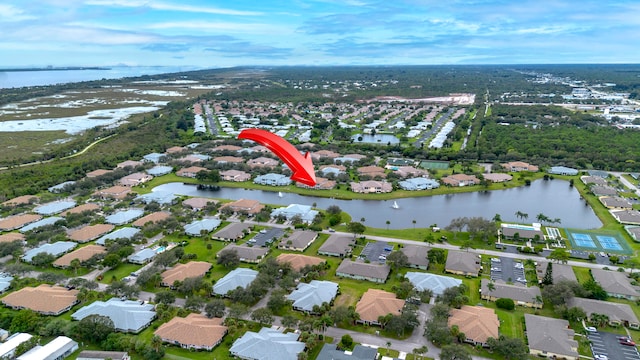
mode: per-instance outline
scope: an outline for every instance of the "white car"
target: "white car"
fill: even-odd
[[[608,360],[608,357],[606,355],[600,354],[595,354],[594,357],[595,360]]]
[[[597,332],[597,329],[596,328],[592,326],[587,326],[589,327],[585,327],[585,330],[588,332]]]

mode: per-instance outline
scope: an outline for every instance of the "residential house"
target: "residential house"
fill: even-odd
[[[89,212],[94,213],[100,210],[100,206],[96,204],[92,203],[85,203],[65,211],[60,214],[61,216],[65,217],[69,214],[80,214],[84,212]]]
[[[430,248],[425,246],[412,245],[408,244],[410,245],[405,245],[399,250],[407,256],[408,263],[408,267],[420,269],[427,270],[429,263],[427,256]]]
[[[229,170],[225,171],[219,172],[223,181],[243,182],[251,179],[251,175],[248,173],[243,171],[235,170]]]
[[[342,165],[321,165],[319,169],[323,176],[327,176],[332,173],[334,177],[338,176],[339,174],[347,172],[346,171],[346,167]]]
[[[305,184],[298,182],[295,183],[296,186],[302,188],[321,190],[327,190],[332,189],[337,185],[336,181],[321,177],[316,177],[316,183],[317,184],[312,187],[306,184]]]
[[[294,332],[284,333],[271,328],[261,328],[259,332],[248,331],[241,337],[235,341],[229,350],[232,356],[245,360],[297,360],[300,353],[304,351],[306,344],[298,341],[300,334]]]
[[[339,257],[343,258],[348,255],[352,252],[352,247],[355,243],[354,236],[344,235],[332,234],[322,245],[318,250],[318,255],[332,256]]]
[[[211,159],[211,157],[207,155],[199,154],[191,154],[189,155],[188,155],[178,159],[179,162],[188,163],[200,163],[207,160]]]
[[[603,196],[599,198],[600,202],[606,207],[610,209],[621,210],[631,210],[633,205],[630,201],[625,198],[616,196],[610,197],[612,196]]]
[[[17,229],[34,222],[38,221],[43,218],[41,215],[33,214],[20,214],[16,215],[5,217],[7,218],[0,219],[0,231],[9,231]]]
[[[58,336],[43,346],[37,345],[15,359],[18,360],[58,360],[67,358],[78,349],[78,343],[75,341],[65,336]]]
[[[77,229],[69,231],[68,235],[71,240],[81,243],[85,243],[94,240],[103,235],[113,230],[115,226],[111,224],[96,224],[94,225],[87,225]]]
[[[203,232],[208,233],[217,228],[221,224],[221,220],[214,218],[204,218],[206,219],[196,220],[192,221],[191,223],[184,226],[184,230],[187,235],[192,236],[202,236]]]
[[[152,175],[140,172],[130,174],[120,179],[119,182],[120,185],[125,186],[131,187],[140,185],[153,179]]]
[[[552,166],[547,172],[551,174],[561,175],[572,176],[577,175],[579,171],[576,169],[571,168],[563,166]]]
[[[225,151],[232,152],[237,152],[243,149],[242,147],[234,145],[228,145],[224,144],[226,145],[220,145],[212,149],[211,150],[211,151],[216,152],[221,152]]]
[[[359,193],[385,193],[392,192],[393,188],[392,184],[385,181],[381,181],[369,180],[370,181],[352,182],[350,183],[350,187],[352,192]]]
[[[365,280],[378,283],[385,283],[389,275],[391,269],[390,269],[389,265],[384,264],[384,265],[354,261],[350,259],[344,259],[336,270],[336,276],[350,278],[360,280]]]
[[[161,222],[171,217],[171,213],[164,211],[160,211],[158,212],[154,212],[140,218],[132,223],[133,226],[138,227],[142,227],[149,223],[153,224]]]
[[[195,166],[192,166],[188,167],[182,168],[176,172],[176,175],[181,177],[196,178],[197,174],[202,171],[207,172],[209,172],[209,170],[203,167]]]
[[[15,309],[29,309],[40,314],[57,316],[69,310],[78,302],[77,298],[78,290],[71,290],[64,287],[42,284],[36,287],[25,287],[7,295],[0,300],[6,306]]]
[[[579,360],[580,356],[578,352],[578,342],[574,339],[575,331],[569,328],[568,320],[558,319],[529,314],[525,314],[526,337],[529,346],[530,354],[541,357],[563,359],[572,359]]]
[[[225,296],[229,292],[239,287],[245,289],[254,281],[258,274],[256,270],[245,268],[236,268],[228,273],[222,278],[215,282],[213,286],[213,294],[218,295]]]
[[[449,250],[445,266],[445,271],[454,274],[466,276],[478,276],[481,270],[481,260],[479,255],[473,253]]]
[[[113,170],[99,169],[86,173],[86,177],[89,178],[96,178],[109,174],[113,172]]]
[[[474,306],[464,305],[459,309],[453,308],[448,319],[448,327],[458,326],[459,332],[465,334],[465,342],[486,347],[488,346],[487,341],[490,338],[499,339],[499,331],[500,321],[497,316],[494,309],[481,306]]]
[[[243,199],[242,199],[222,205],[220,209],[221,210],[228,208],[232,210],[234,214],[243,214],[251,216],[256,214],[260,212],[264,207],[259,201],[255,200]]]
[[[117,185],[119,186],[114,186],[107,188],[98,190],[93,193],[92,196],[103,200],[113,199],[117,200],[121,200],[127,197],[128,194],[132,193],[130,187]]]
[[[108,240],[109,241],[119,239],[133,239],[139,232],[140,234],[140,229],[135,228],[131,227],[123,227],[103,236],[96,241],[96,244],[104,246]]]
[[[65,192],[71,191],[73,186],[76,184],[76,181],[68,181],[52,186],[48,188],[48,191],[52,193],[57,193],[57,194]]]
[[[156,165],[149,169],[146,169],[145,172],[150,175],[155,177],[160,176],[166,175],[173,172],[173,168],[172,166],[160,165]]]
[[[359,318],[356,322],[368,325],[380,325],[378,320],[380,316],[385,316],[389,314],[397,316],[401,314],[405,304],[405,300],[397,299],[395,294],[383,290],[375,289],[368,289],[363,295],[356,305],[355,312],[359,314]]]
[[[523,228],[517,228],[512,226],[512,224],[501,224],[499,234],[503,240],[515,240],[517,239],[523,241],[527,240],[531,240],[544,241],[544,235],[542,231],[538,228],[527,229]]]
[[[607,185],[603,186],[599,185],[594,185],[590,187],[590,191],[595,195],[599,197],[602,196],[616,196],[618,192],[616,188]]]
[[[161,338],[163,342],[176,345],[186,349],[195,350],[206,350],[210,351],[222,341],[228,330],[223,324],[223,318],[208,318],[202,314],[192,313],[184,317],[175,317],[168,322],[161,325],[153,334]]]
[[[605,186],[608,184],[607,180],[601,177],[597,176],[581,176],[580,178],[583,183],[585,184],[589,184],[591,183],[597,185]]]
[[[273,168],[278,166],[279,165],[279,161],[272,158],[266,157],[259,157],[257,158],[248,160],[247,165],[252,168],[259,167],[268,167]]]
[[[599,283],[602,288],[606,291],[609,296],[627,299],[633,301],[640,299],[640,287],[631,284],[630,280],[626,273],[599,269],[591,269],[592,275],[595,281]]]
[[[640,242],[640,227],[636,226],[625,226],[625,229],[630,236],[631,236],[634,241],[639,242]],[[0,235],[0,242],[2,242],[2,240],[1,239],[3,235]],[[8,235],[10,234],[5,234]]]
[[[76,242],[64,241],[58,241],[54,243],[46,243],[33,249],[26,251],[24,255],[20,258],[25,262],[30,263],[33,257],[41,253],[46,253],[51,255],[57,258],[61,255],[71,250],[77,246]]]
[[[311,158],[314,160],[319,160],[325,158],[334,159],[340,156],[340,154],[329,150],[318,150],[320,151],[315,151],[310,153]]]
[[[361,167],[357,168],[358,177],[359,176],[368,176],[371,178],[379,177],[383,178],[387,178],[386,177],[385,169],[381,167],[377,166],[363,166],[365,167]]]
[[[35,222],[29,224],[23,227],[19,230],[19,232],[24,233],[26,233],[33,230],[47,226],[52,226],[59,222],[63,222],[64,218],[56,216],[52,216],[50,217],[46,217],[42,219]]]
[[[314,231],[304,230],[295,230],[294,232],[287,236],[279,243],[278,248],[281,249],[297,251],[303,251],[311,245],[318,237],[318,233]]]
[[[200,211],[206,207],[206,206],[211,203],[216,204],[219,202],[217,200],[206,198],[202,198],[197,197],[193,198],[190,198],[183,201],[182,200],[182,205],[186,207],[190,208],[195,211]]]
[[[4,293],[6,291],[11,287],[11,283],[14,279],[14,277],[6,273],[0,273],[0,294]],[[1,328],[0,330],[0,340],[2,339]]]
[[[396,174],[403,178],[412,177],[412,178],[419,177],[425,177],[429,175],[428,171],[418,169],[412,166],[401,166],[397,167],[393,166],[394,167],[387,167],[389,168]]]
[[[279,264],[289,263],[294,271],[299,271],[306,266],[315,266],[326,262],[321,258],[299,254],[285,253],[281,253],[276,259]]]
[[[166,149],[165,153],[168,154],[173,154],[180,153],[187,150],[187,148],[178,146],[174,146],[167,149]]]
[[[140,161],[127,160],[127,161],[122,162],[117,164],[116,168],[124,168],[128,167],[135,168],[144,164]]]
[[[575,297],[573,297],[567,301],[567,308],[577,307],[582,309],[586,313],[588,318],[590,319],[592,314],[599,314],[606,315],[609,319],[609,325],[614,326],[618,326],[622,325],[636,330],[640,329],[640,322],[631,307],[627,304],[590,299]]]
[[[198,261],[191,261],[184,264],[178,264],[172,268],[165,271],[161,274],[161,285],[169,287],[173,285],[177,281],[182,282],[189,278],[204,277],[208,273],[212,266],[212,264],[208,262]]]
[[[105,316],[111,319],[114,324],[115,330],[123,332],[138,333],[149,325],[156,315],[153,304],[144,303],[140,301],[124,300],[117,298],[111,298],[105,302],[103,301],[97,301],[83,307],[70,316],[75,320],[81,320],[90,315],[98,315]]]
[[[279,208],[275,209],[271,212],[271,218],[276,218],[283,217],[290,221],[297,217],[302,221],[308,224],[312,223],[314,219],[319,213],[317,210],[313,210],[311,206],[305,205],[295,204],[291,204],[288,206],[283,208]]]
[[[398,182],[399,187],[405,190],[414,191],[433,189],[438,188],[440,184],[437,180],[427,178],[423,177],[419,177],[417,178],[412,178],[404,180]]]
[[[377,349],[373,347],[365,346],[359,344],[354,346],[353,351],[348,351],[338,350],[336,344],[325,343],[317,357],[316,360],[376,360],[378,355]]]
[[[143,162],[151,162],[157,164],[162,162],[166,159],[166,155],[165,154],[157,153],[149,153],[151,154],[144,155],[143,158]]]
[[[438,275],[430,273],[414,272],[407,272],[405,276],[414,287],[418,291],[430,290],[435,295],[441,295],[447,288],[461,286],[462,281],[453,277]]]
[[[314,313],[314,306],[321,306],[325,303],[331,305],[339,292],[339,286],[337,283],[328,281],[313,280],[309,283],[299,283],[294,291],[286,297],[292,302],[293,309],[299,311],[307,313]]]
[[[441,178],[441,182],[449,186],[457,186],[455,187],[470,186],[480,184],[480,180],[473,175],[459,174],[454,174]]]
[[[523,171],[536,172],[539,170],[538,166],[532,165],[525,162],[517,161],[513,161],[515,162],[510,162],[502,164],[501,164],[504,169],[510,172],[518,172]]]
[[[92,244],[80,248],[64,255],[52,263],[53,267],[58,267],[65,268],[70,266],[72,261],[76,259],[80,261],[81,263],[88,260],[97,255],[100,255],[106,253],[106,249],[102,246]]]
[[[346,154],[346,155],[334,158],[333,160],[334,164],[344,164],[348,162],[353,164],[354,163],[366,158],[366,156],[365,155],[357,154]]]
[[[33,211],[41,215],[51,215],[59,213],[72,208],[76,206],[76,202],[72,200],[68,201],[56,201],[41,205],[36,207]]]
[[[246,234],[250,232],[251,227],[252,226],[244,223],[232,223],[227,226],[212,235],[213,239],[224,241],[236,241],[243,238]]]
[[[0,243],[19,241],[24,242],[25,238],[25,235],[15,232],[8,232],[10,233],[5,233],[0,235]]]
[[[491,281],[487,279],[482,279],[480,293],[482,300],[495,301],[501,298],[510,298],[518,305],[528,307],[542,308],[543,305],[540,288],[536,286],[527,287],[518,283],[511,285],[501,280],[495,280],[493,283],[494,290],[490,290],[488,285]]]
[[[33,195],[22,195],[24,196],[19,196],[3,202],[0,204],[4,207],[15,207],[21,205],[25,205],[32,204],[38,201],[38,197]]]
[[[290,185],[291,181],[290,177],[281,174],[269,173],[270,174],[260,175],[255,178],[253,182],[256,184],[272,186],[285,186]]]
[[[536,272],[538,279],[539,283],[541,283],[546,273],[547,266],[551,263],[552,271],[552,279],[554,284],[561,281],[577,281],[573,268],[569,265],[554,263],[543,261],[538,260],[536,263]]]
[[[235,156],[221,156],[219,157],[215,157],[214,160],[219,163],[222,164],[237,164],[244,163],[244,158]]]
[[[27,333],[16,333],[11,336],[7,338],[4,342],[0,343],[0,359],[13,359],[15,354],[16,349],[22,344],[30,340],[33,336]]]
[[[501,173],[486,173],[488,174],[483,174],[484,179],[486,180],[494,183],[505,182],[512,180],[512,176],[507,174]]]
[[[640,211],[636,210],[622,210],[618,211],[611,211],[612,216],[619,222],[625,224],[640,225]]]
[[[84,350],[78,354],[77,360],[109,360],[107,359],[114,360],[132,360],[127,352],[107,351],[88,350]]]
[[[219,256],[223,253],[229,251],[236,251],[240,261],[250,263],[259,263],[266,255],[269,252],[270,248],[266,247],[258,247],[232,244],[228,244],[228,245],[219,252],[218,252],[217,256]]]
[[[153,249],[149,248],[145,248],[127,257],[127,259],[130,263],[137,264],[146,264],[151,262],[155,257],[158,253]]]
[[[140,218],[144,214],[144,210],[140,209],[128,209],[124,210],[121,210],[114,213],[105,217],[105,222],[110,224],[117,225],[121,225],[126,224],[134,220]]]

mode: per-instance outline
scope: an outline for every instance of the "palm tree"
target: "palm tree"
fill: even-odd
[[[389,227],[389,226],[391,222],[389,221],[391,220],[387,220],[386,222],[387,228],[388,231]]]
[[[491,293],[495,290],[495,282],[494,284],[493,279],[491,279],[487,284],[487,288],[489,292],[489,297],[491,297]]]
[[[365,217],[361,217],[360,222],[364,224],[366,220]]]
[[[516,211],[515,216],[519,219],[523,218],[523,215],[524,213],[520,211]]]
[[[415,230],[416,222],[417,222],[414,218],[412,221],[414,230]]]
[[[390,349],[390,348],[392,344],[390,341],[388,341],[386,342],[387,350],[387,355],[389,355]]]

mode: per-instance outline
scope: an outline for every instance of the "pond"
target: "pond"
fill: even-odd
[[[218,191],[198,190],[196,186],[179,183],[169,183],[158,186],[152,191],[165,191],[182,195],[236,200],[244,198],[257,200],[263,203],[278,205],[300,204],[311,205],[315,203],[317,208],[324,209],[332,205],[337,205],[352,216],[353,221],[359,221],[364,217],[366,226],[395,229],[418,227],[428,227],[433,224],[442,227],[447,226],[456,217],[482,217],[490,219],[499,213],[503,221],[528,223],[535,222],[538,214],[543,214],[551,219],[561,219],[560,223],[553,226],[583,229],[600,228],[602,224],[593,211],[580,196],[577,190],[566,181],[556,179],[547,181],[543,180],[534,181],[530,186],[491,191],[463,193],[396,199],[397,208],[392,207],[395,200],[343,200],[286,193],[281,198],[278,194],[278,188],[274,187],[274,191],[253,190],[238,188],[222,188]],[[528,214],[527,218],[516,218],[516,212]]]

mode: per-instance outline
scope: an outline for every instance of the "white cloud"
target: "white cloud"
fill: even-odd
[[[34,19],[37,17],[30,15],[26,14],[24,11],[11,5],[4,4],[0,4],[0,22],[14,22]]]
[[[203,13],[224,15],[245,16],[258,16],[264,14],[260,12],[235,10],[215,7],[197,6],[159,2],[152,2],[144,0],[90,0],[85,3],[88,5],[112,7],[143,7],[150,8],[155,10],[187,12],[196,13]]]

